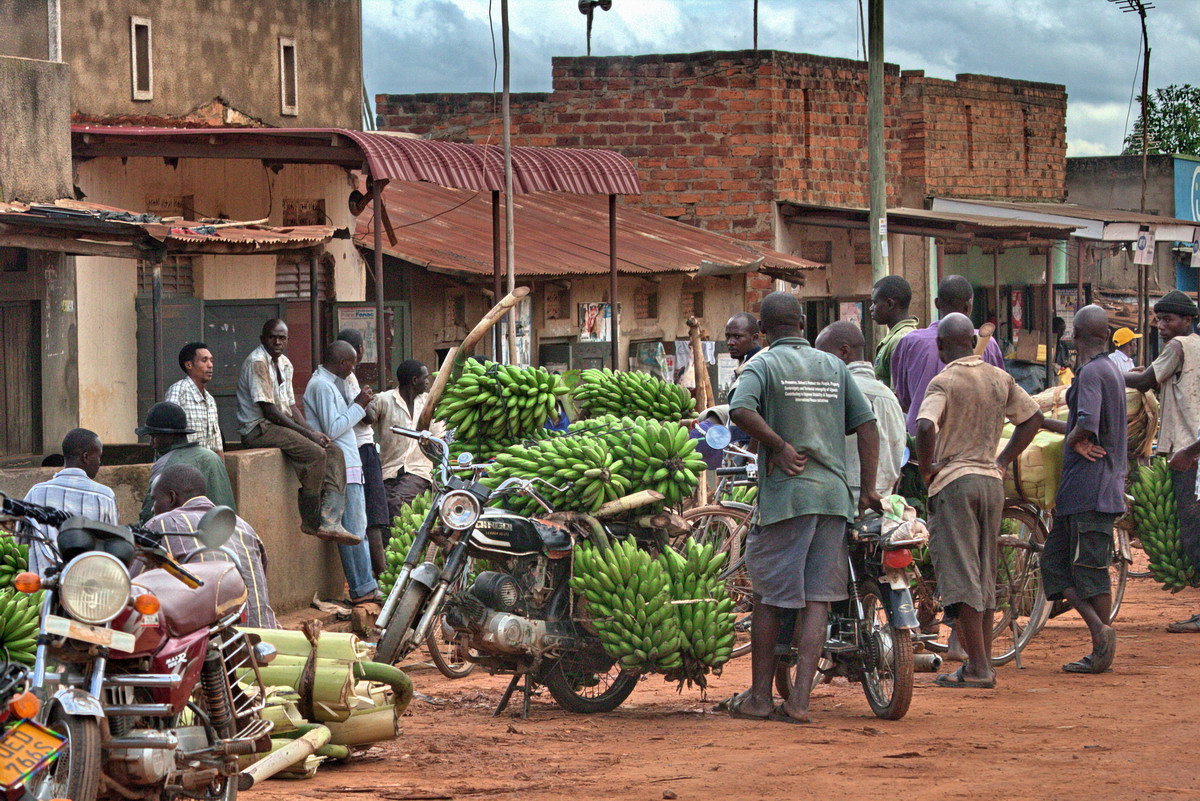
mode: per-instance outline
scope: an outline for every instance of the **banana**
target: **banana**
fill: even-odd
[[[1131,486],[1130,493],[1134,499],[1132,513],[1138,535],[1149,558],[1149,568],[1152,575],[1167,590],[1175,594],[1186,587],[1200,587],[1200,574],[1183,551],[1179,536],[1179,524],[1173,488],[1166,460],[1160,457],[1140,469]]]

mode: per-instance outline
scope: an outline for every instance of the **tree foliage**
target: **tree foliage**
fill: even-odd
[[[1147,152],[1151,154],[1169,154],[1174,153],[1195,155],[1200,154],[1200,87],[1184,84],[1155,89],[1147,103],[1148,131],[1148,143]],[[1136,155],[1142,153],[1142,130],[1143,122],[1140,112],[1138,118],[1124,143],[1124,155]]]

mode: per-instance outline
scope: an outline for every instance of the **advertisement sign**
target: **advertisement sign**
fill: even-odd
[[[1175,191],[1175,208],[1173,216],[1176,218],[1200,222],[1200,160],[1176,157],[1174,161]]]
[[[337,330],[353,329],[359,331],[364,337],[363,358],[363,363],[378,364],[376,326],[376,308],[372,306],[342,306],[337,308]]]
[[[1011,327],[1014,332],[1023,330],[1024,326],[1024,303],[1025,293],[1023,289],[1011,289]]]
[[[863,315],[863,303],[856,301],[843,301],[839,303],[839,320],[851,322],[861,327]]]
[[[578,304],[579,336],[579,341],[586,342],[609,341],[611,337],[611,309],[608,303],[589,302]]]
[[[1138,237],[1134,244],[1134,254],[1133,263],[1141,265],[1151,265],[1154,263],[1155,247],[1155,239],[1153,230],[1144,230],[1139,232]]]

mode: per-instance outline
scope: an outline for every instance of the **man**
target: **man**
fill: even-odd
[[[895,347],[891,362],[892,387],[902,408],[906,410],[907,429],[910,434],[915,434],[918,411],[930,380],[946,366],[940,358],[937,342],[938,321],[925,328],[917,329],[902,338]],[[969,318],[973,302],[973,288],[967,279],[958,275],[951,275],[942,280],[938,287],[938,293],[935,304],[941,319],[953,313],[961,314]],[[982,360],[1000,369],[1004,367],[1003,356],[995,338],[990,338]]]
[[[385,547],[391,519],[389,512],[379,451],[375,443],[373,424],[375,419],[374,404],[367,406],[363,419],[353,427],[362,466],[366,516],[366,535],[374,574],[378,578],[386,569]],[[337,339],[349,343],[356,351],[356,363],[361,363],[364,352],[364,336],[358,329],[347,328],[338,333]],[[351,397],[357,396],[361,390],[355,371],[346,378],[347,393]]]
[[[730,405],[732,420],[757,442],[760,471],[758,525],[747,535],[746,564],[754,589],[751,689],[728,701],[730,716],[796,722],[809,722],[809,694],[824,642],[830,602],[847,599],[848,574],[846,525],[856,514],[845,471],[844,436],[854,431],[858,436],[861,495],[858,508],[879,507],[879,496],[874,488],[879,439],[872,410],[841,361],[812,347],[802,338],[804,315],[798,298],[785,292],[773,292],[762,302],[760,327],[771,346],[747,365]],[[772,682],[776,665],[775,648],[782,611],[796,609],[799,641],[796,678],[787,701],[775,708],[772,702]]]
[[[1127,466],[1127,418],[1124,379],[1116,364],[1107,357],[1108,314],[1100,305],[1088,305],[1075,314],[1073,328],[1078,364],[1074,380],[1067,391],[1068,421],[1045,419],[1041,425],[1049,430],[1065,434],[1062,476],[1055,503],[1054,526],[1046,542],[1041,560],[1043,587],[1048,600],[1064,599],[1081,615],[1091,634],[1092,652],[1080,659],[1062,666],[1069,673],[1103,673],[1111,667],[1116,649],[1116,631],[1108,625],[1112,603],[1109,570],[1115,520],[1125,512],[1124,483]]]
[[[818,334],[814,344],[817,349],[835,356],[847,365],[850,374],[863,396],[871,406],[876,419],[880,443],[875,487],[880,497],[892,494],[899,477],[907,438],[904,415],[893,392],[876,377],[872,363],[864,360],[865,341],[860,326],[849,321],[838,321],[829,325]],[[846,475],[856,504],[860,493],[858,451],[856,434],[845,437]]]
[[[285,353],[288,340],[288,328],[282,320],[271,319],[264,324],[260,338],[260,345],[243,361],[237,386],[239,432],[246,447],[279,448],[296,472],[300,482],[298,503],[302,532],[342,544],[358,541],[340,523],[345,504],[345,467],[341,450],[332,444],[329,437],[309,425],[296,403],[293,385],[294,370]]]
[[[912,296],[911,286],[903,277],[896,275],[888,275],[876,282],[872,290],[871,298],[870,315],[875,324],[889,326],[889,331],[877,345],[874,363],[875,376],[886,385],[891,386],[891,360],[897,344],[906,335],[917,328],[918,322],[917,318],[908,314]]]
[[[937,326],[937,347],[946,368],[930,380],[917,416],[917,450],[921,473],[930,490],[930,550],[942,603],[956,619],[955,632],[968,658],[955,673],[938,676],[934,684],[945,687],[993,688],[996,684],[991,665],[991,640],[995,607],[996,562],[1004,496],[1003,476],[1008,464],[1028,446],[1043,420],[1037,404],[1015,382],[1011,376],[974,355],[976,335],[968,316],[951,312]],[[1006,418],[1017,427],[998,457],[995,453]]]
[[[1066,327],[1065,320],[1061,317],[1056,316],[1052,323],[1052,332],[1055,338],[1056,343],[1055,350],[1055,363],[1060,371],[1067,369],[1071,366],[1071,350],[1064,338]]]
[[[144,526],[151,531],[164,534],[163,546],[178,561],[186,563],[195,552],[203,550],[203,544],[196,536],[201,518],[216,505],[205,494],[206,479],[196,468],[185,464],[172,464],[163,469],[152,491],[154,516]],[[267,558],[263,544],[251,526],[238,516],[233,535],[222,547],[233,553],[247,589],[247,625],[256,628],[281,628],[269,603],[265,571]],[[223,561],[220,554],[209,552],[197,555],[196,561]]]
[[[190,342],[180,350],[178,362],[186,377],[169,386],[164,399],[180,406],[186,413],[188,425],[196,432],[188,436],[190,440],[219,454],[223,452],[223,438],[219,427],[217,405],[212,395],[207,392],[206,386],[213,378],[214,362],[211,352],[203,342]]]
[[[134,430],[138,437],[149,435],[151,443],[157,458],[151,468],[149,485],[140,514],[140,519],[143,523],[151,517],[153,508],[153,491],[155,482],[164,469],[171,464],[189,464],[199,470],[206,480],[205,494],[217,504],[227,506],[236,511],[235,501],[223,458],[211,450],[189,440],[188,435],[194,432],[188,427],[186,416],[182,408],[171,402],[161,402],[152,406],[148,412],[145,424]]]
[[[1122,374],[1132,371],[1136,368],[1135,356],[1137,341],[1143,335],[1135,333],[1128,327],[1123,327],[1116,330],[1112,336],[1113,350],[1108,354],[1108,358],[1114,362]]]
[[[432,463],[423,453],[414,439],[390,432],[392,427],[414,429],[426,405],[430,383],[430,374],[426,366],[419,361],[410,359],[400,363],[396,368],[397,388],[376,395],[371,407],[378,423],[381,448],[382,471],[390,519],[398,515],[400,507],[431,488]],[[432,431],[439,436],[444,432],[444,425],[439,421],[434,421]]]
[[[352,603],[356,608],[355,625],[359,630],[365,626],[365,618],[376,601],[377,583],[372,573],[369,547],[365,541],[366,512],[361,461],[353,426],[363,419],[374,393],[366,386],[353,397],[348,395],[346,380],[356,365],[357,353],[347,341],[335,340],[326,347],[322,363],[314,372],[304,393],[304,407],[309,420],[330,438],[341,451],[344,459],[345,500],[341,520],[342,525],[355,541],[339,543],[338,548]]]
[[[82,428],[76,428],[67,433],[61,444],[64,468],[56,473],[50,480],[36,484],[25,495],[25,501],[52,507],[80,516],[116,526],[118,520],[117,509],[114,492],[108,487],[93,480],[101,467],[103,447],[100,439],[95,432]],[[39,542],[31,542],[29,550],[29,570],[40,575],[49,564],[48,554]],[[52,544],[56,544],[58,531],[55,527],[34,523],[34,528]]]
[[[1181,291],[1172,290],[1154,305],[1157,329],[1164,346],[1159,356],[1148,369],[1125,373],[1126,386],[1143,391],[1157,388],[1161,406],[1157,453],[1169,459],[1183,547],[1193,564],[1200,568],[1200,502],[1196,498],[1197,475],[1197,458],[1200,448],[1196,443],[1200,430],[1200,336],[1195,332],[1200,310],[1194,300]],[[1170,624],[1167,630],[1176,633],[1200,633],[1200,613],[1185,620]]]
[[[740,312],[733,315],[727,322],[725,330],[725,337],[730,356],[738,361],[733,377],[725,393],[725,403],[716,405],[701,411],[699,423],[705,421],[730,426],[728,401],[733,395],[740,376],[749,360],[764,351],[759,342],[758,322],[752,314]],[[750,439],[734,426],[731,432],[735,443],[745,445]]]

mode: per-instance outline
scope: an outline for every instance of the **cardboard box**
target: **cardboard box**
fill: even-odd
[[[1034,362],[1045,362],[1045,333],[1034,330],[1021,331],[1020,338],[1015,347],[1014,359],[1019,361]]]

